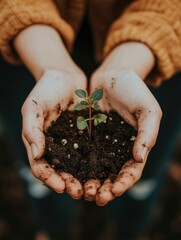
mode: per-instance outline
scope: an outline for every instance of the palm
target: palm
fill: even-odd
[[[149,90],[136,73],[126,70],[122,70],[112,71],[111,70],[104,72],[98,71],[92,76],[91,83],[91,92],[96,88],[103,88],[105,92],[101,105],[102,111],[108,111],[112,109],[116,111],[130,124],[138,130],[138,134],[134,144],[133,151],[134,159],[129,160],[123,167],[114,183],[112,183],[108,180],[98,189],[98,184],[93,180],[84,188],[85,192],[85,198],[91,200],[95,199],[98,205],[104,205],[115,197],[121,195],[139,179],[142,173],[149,152],[155,143],[158,132],[161,115],[161,111],[157,102]],[[89,190],[91,185],[94,190],[94,194]]]
[[[34,175],[36,177],[42,181],[48,186],[57,192],[61,192],[65,190],[74,198],[80,198],[82,194],[82,187],[78,180],[74,179],[70,174],[64,173],[58,174],[41,158],[44,152],[45,144],[44,130],[50,125],[52,121],[55,121],[62,111],[69,107],[71,107],[69,102],[77,101],[75,96],[73,100],[72,97],[76,88],[86,88],[86,81],[84,77],[79,74],[65,73],[61,73],[57,71],[49,71],[41,78],[29,95],[26,100],[24,104],[22,109],[23,121],[23,140],[27,150],[31,168]]]

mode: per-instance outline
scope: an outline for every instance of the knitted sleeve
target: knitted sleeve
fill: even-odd
[[[19,61],[18,57],[13,49],[12,45],[12,41],[15,36],[21,31],[27,27],[34,24],[41,24],[50,25],[60,33],[68,49],[70,49],[74,38],[74,32],[71,26],[66,22],[62,19],[59,13],[54,4],[53,0],[37,0],[39,1],[33,0],[0,0],[0,52],[9,62],[14,63],[18,63]]]
[[[157,86],[164,80],[167,79],[175,73],[176,71],[181,70],[181,0],[134,0],[127,7],[119,18],[114,22],[110,28],[105,45],[104,50],[104,56],[106,56],[115,46],[124,42],[131,41],[136,41],[141,42],[145,44],[151,49],[155,56],[156,60],[155,67],[148,77],[147,82],[151,83],[152,85]]]

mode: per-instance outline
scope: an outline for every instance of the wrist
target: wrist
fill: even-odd
[[[56,77],[56,76],[61,74],[66,75],[76,76],[80,76],[81,79],[84,78],[82,79],[86,78],[84,72],[76,66],[66,66],[66,67],[61,66],[59,67],[49,67],[41,68],[41,71],[39,68],[39,73],[38,71],[35,77],[36,81],[40,81],[39,80],[42,76],[46,74]],[[74,80],[73,76],[72,79],[73,80]]]
[[[57,79],[60,78],[58,79],[63,79],[67,77],[68,76],[70,77],[68,78],[74,82],[78,79],[81,82],[86,80],[86,77],[83,71],[77,71],[77,69],[70,69],[72,70],[65,69],[59,70],[61,69],[56,69],[50,68],[52,69],[46,69],[42,74],[40,78],[40,80],[42,76],[49,76],[51,80],[51,78]]]
[[[45,72],[50,70],[65,71],[69,72],[70,71],[74,72],[79,70],[75,63],[74,63],[65,47],[61,38],[59,34],[56,30],[49,26],[41,25],[34,25],[29,27],[28,27],[17,35],[13,42],[15,49],[19,55],[24,64],[25,64],[37,81],[38,81]]]
[[[146,79],[145,78],[150,72],[154,66],[155,62],[155,60],[154,56],[152,52],[145,44],[137,42],[129,42],[121,44],[120,45],[114,48],[106,58],[101,65],[99,69],[102,71],[113,70],[113,69],[118,70],[131,70],[138,74],[142,79]]]

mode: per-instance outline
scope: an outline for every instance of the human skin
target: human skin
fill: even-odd
[[[102,110],[107,111],[113,109],[117,111],[125,120],[127,122],[135,128],[138,132],[133,148],[133,155],[134,159],[129,160],[123,167],[115,181],[112,183],[108,180],[100,187],[98,181],[91,180],[84,185],[84,195],[87,200],[95,200],[98,205],[103,206],[116,197],[121,195],[137,181],[139,180],[146,162],[148,154],[155,143],[157,138],[162,112],[158,103],[143,81],[152,69],[155,63],[154,56],[149,48],[145,44],[134,42],[128,42],[116,47],[107,57],[96,71],[92,74],[90,88],[91,92],[98,88],[103,88],[105,93],[101,105]]]
[[[114,49],[106,58],[101,65],[91,77],[90,92],[97,88],[103,88],[105,93],[101,105],[102,110],[107,110],[114,109],[129,123],[135,127],[139,132],[134,144],[133,153],[134,158],[126,163],[114,183],[110,183],[108,179],[101,187],[99,182],[94,180],[90,180],[83,186],[74,178],[69,174],[63,173],[59,175],[41,158],[44,151],[45,141],[43,131],[50,125],[51,121],[56,120],[60,113],[67,109],[71,100],[77,101],[74,91],[78,88],[86,89],[87,80],[84,74],[72,60],[69,55],[59,35],[55,30],[48,26],[38,25],[34,25],[29,27],[21,32],[14,40],[14,45],[15,49],[24,63],[32,73],[37,83],[30,93],[22,107],[23,125],[23,129],[22,134],[24,143],[26,147],[30,164],[33,174],[47,185],[57,192],[67,191],[74,199],[80,198],[84,191],[84,196],[87,200],[91,201],[95,200],[97,204],[101,206],[107,203],[117,196],[121,195],[139,179],[145,164],[148,153],[155,143],[158,132],[161,116],[161,110],[157,102],[143,81],[153,67],[155,62],[153,54],[145,44],[131,42],[122,44]]]
[[[87,85],[86,78],[83,72],[78,68],[69,55],[58,33],[52,27],[41,25],[34,25],[22,31],[14,40],[14,46],[16,50],[23,62],[31,72],[37,82],[24,103],[22,109],[22,115],[23,123],[22,136],[27,152],[32,172],[36,178],[40,179],[46,185],[59,193],[65,191],[74,198],[77,199],[81,197],[83,193],[82,186],[78,180],[68,173],[57,174],[55,170],[51,168],[49,164],[44,160],[42,158],[45,146],[45,138],[43,132],[50,124],[53,121],[55,121],[62,111],[68,108],[72,108],[69,103],[78,101],[74,93],[76,88],[86,89]]]

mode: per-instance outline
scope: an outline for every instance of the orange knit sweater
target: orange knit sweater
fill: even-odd
[[[94,41],[96,57],[100,60],[104,57],[117,45],[127,41],[138,41],[146,44],[153,52],[156,58],[156,65],[149,77],[153,86],[159,85],[161,81],[169,78],[172,74],[181,69],[181,0],[91,0],[11,0],[0,0],[0,51],[7,60],[12,63],[18,62],[18,57],[12,47],[12,40],[20,31],[29,26],[36,23],[49,25],[56,29],[62,37],[68,49],[71,50],[77,33],[80,27],[84,15],[87,14],[89,21]]]

